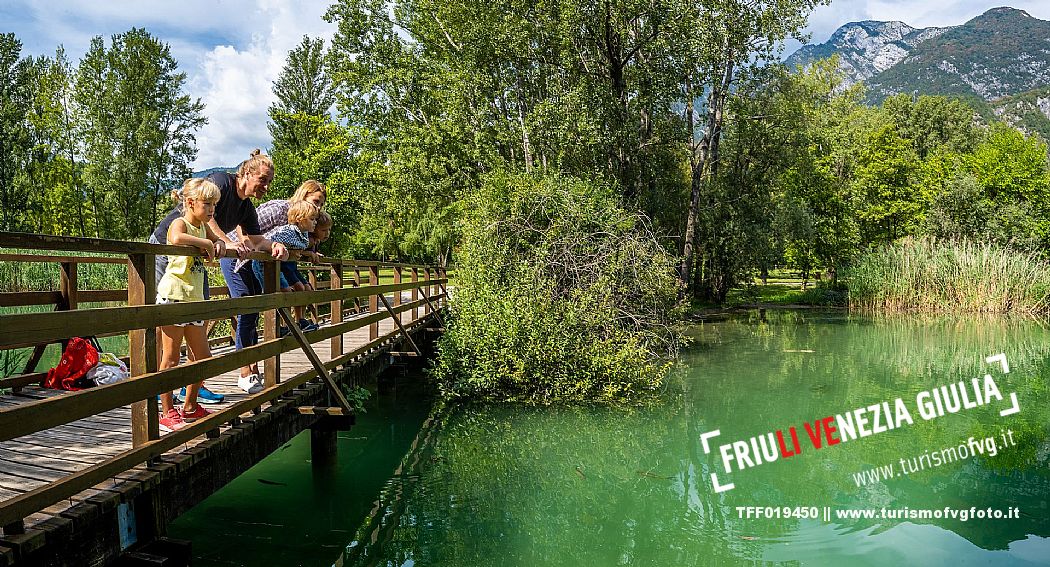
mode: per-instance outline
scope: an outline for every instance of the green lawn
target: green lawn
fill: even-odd
[[[834,307],[846,305],[846,292],[829,289],[810,279],[804,292],[802,288],[802,279],[795,277],[788,273],[771,274],[764,285],[758,278],[751,285],[734,288],[729,292],[724,306],[694,302],[693,309],[699,310],[726,307],[732,308],[759,305],[797,305]]]

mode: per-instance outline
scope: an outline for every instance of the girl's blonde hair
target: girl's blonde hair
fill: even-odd
[[[250,153],[250,157],[239,165],[237,172],[237,177],[243,177],[251,173],[255,173],[264,166],[272,170],[275,168],[270,157],[262,153],[260,149],[256,148]]]
[[[310,218],[318,216],[320,209],[313,204],[307,201],[299,201],[291,204],[288,214],[288,223],[297,225]]]
[[[322,209],[319,213],[316,223],[316,228],[329,228],[334,225],[334,221],[329,213]]]
[[[314,193],[321,193],[323,197],[327,200],[327,194],[325,186],[316,180],[310,179],[311,180],[304,181],[296,190],[289,200],[290,203],[293,203],[306,200],[308,196]]]
[[[206,178],[190,178],[185,180],[181,188],[172,191],[172,197],[175,201],[184,206],[189,199],[214,203],[218,202],[221,196],[221,192],[218,186]]]

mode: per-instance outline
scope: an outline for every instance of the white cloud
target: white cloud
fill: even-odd
[[[255,11],[241,21],[256,31],[247,46],[242,49],[227,45],[216,46],[204,55],[200,66],[201,72],[192,80],[191,91],[199,93],[206,106],[209,123],[198,135],[199,154],[194,167],[201,169],[220,165],[231,166],[246,158],[253,148],[269,148],[270,137],[267,127],[267,110],[273,101],[272,84],[283,68],[288,52],[300,42],[303,35],[331,39],[336,27],[321,20],[328,5],[314,1],[308,5],[270,0],[260,0],[255,3]]]
[[[124,0],[3,0],[0,10],[0,20],[24,42],[23,54],[52,55],[59,44],[64,45],[68,56],[75,66],[86,51],[92,37],[101,36],[105,39],[134,27],[142,27],[169,45],[181,71],[187,74],[186,93],[203,101],[209,123],[197,134],[198,156],[193,165],[195,169],[236,165],[255,148],[268,149],[271,138],[266,126],[268,108],[273,100],[272,84],[282,69],[288,52],[300,42],[303,35],[331,39],[336,28],[321,19],[330,4],[327,0],[181,0],[174,2],[163,0],[128,1]]]

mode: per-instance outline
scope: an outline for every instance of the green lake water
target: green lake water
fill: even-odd
[[[342,436],[339,470],[319,477],[310,472],[308,438],[302,436],[180,519],[170,534],[194,541],[195,565],[961,565],[1050,565],[1050,327],[1028,319],[881,317],[852,316],[841,313],[779,311],[741,315],[697,325],[663,403],[645,409],[536,408],[493,405],[460,407],[440,412],[424,425],[431,407],[426,395],[408,382],[393,396],[378,396],[358,427]],[[816,450],[803,424],[888,401],[891,408],[899,397],[914,423]],[[981,377],[991,375],[1004,399],[926,420],[920,415],[916,395],[937,387]],[[789,450],[791,426],[796,427],[801,453],[746,469],[726,473],[718,445],[783,430]],[[1017,517],[1000,519],[920,518],[839,519],[846,510],[904,510],[1020,511]],[[895,477],[858,487],[855,474],[893,463]],[[997,455],[961,456],[958,446],[993,438]],[[746,517],[748,506],[782,510],[779,518]],[[955,447],[955,462],[933,464],[930,455]],[[784,507],[794,514],[815,507],[818,518],[783,518]],[[1010,373],[985,356],[1005,353]],[[716,493],[710,474],[735,488]],[[1010,393],[1016,393],[1020,412],[1001,416],[1011,406]],[[700,435],[718,430],[706,454]],[[917,469],[902,475],[901,457]]]

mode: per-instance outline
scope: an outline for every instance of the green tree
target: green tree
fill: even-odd
[[[32,143],[30,161],[24,171],[23,181],[24,189],[31,197],[32,224],[34,232],[87,235],[87,226],[92,220],[89,215],[85,216],[84,201],[77,172],[79,147],[73,130],[76,110],[72,100],[72,68],[60,46],[54,58],[42,57],[32,59],[33,89],[32,103],[26,117]]]
[[[498,58],[502,48],[497,45],[492,57],[485,52],[487,34],[505,27],[487,25],[489,16],[500,22],[490,5],[480,5],[472,27],[463,13],[455,20],[449,19],[448,10],[463,10],[464,3],[411,5],[374,1],[345,0],[332,6],[327,17],[339,25],[330,53],[332,76],[338,90],[338,108],[356,143],[362,165],[356,191],[361,197],[361,227],[353,240],[358,251],[381,257],[447,258],[462,196],[478,186],[480,174],[500,161],[499,151],[511,151],[505,142],[514,137],[497,134],[502,122],[493,122],[488,115],[501,107],[505,94],[491,106],[484,103],[496,87],[483,85],[492,78],[473,68],[472,54]],[[442,33],[441,26],[429,20],[462,26],[452,34]],[[445,36],[472,39],[461,44]],[[474,87],[468,81],[483,83]]]
[[[970,175],[982,190],[983,200],[988,206],[988,219],[984,237],[991,241],[1046,255],[1047,246],[1050,242],[1050,169],[1046,144],[1034,136],[1029,136],[1000,122],[991,126],[985,139],[977,145],[971,154],[964,155],[962,159],[964,171]]]
[[[985,239],[989,214],[993,212],[993,207],[974,177],[962,174],[949,178],[943,188],[934,194],[926,216],[924,229],[926,233],[941,239],[958,240],[966,239],[975,241]]]
[[[324,68],[324,40],[304,37],[301,43],[289,52],[285,65],[273,86],[276,101],[271,105],[268,112],[270,120],[268,127],[272,137],[272,148],[270,154],[277,163],[273,188],[278,195],[289,196],[303,180],[311,178],[323,181],[322,176],[300,165],[307,157],[308,149],[315,144],[320,130],[331,122],[329,115],[335,101],[332,82]]]
[[[1045,200],[1048,188],[1048,160],[1047,145],[1036,137],[1030,137],[1013,128],[1001,123],[995,123],[990,128],[987,136],[964,161],[965,165],[993,201],[1020,200],[1039,205]]]
[[[910,143],[896,132],[892,124],[888,124],[872,133],[858,160],[855,186],[859,202],[858,217],[864,242],[877,243],[886,243],[910,233],[921,220],[922,205],[913,177],[917,171],[918,157]]]
[[[31,62],[20,57],[22,44],[12,33],[0,34],[0,210],[3,230],[25,230],[29,228],[28,217],[29,194],[19,187],[18,179],[23,173],[29,158],[31,141],[25,118],[32,103]]]
[[[700,217],[700,239],[706,243],[697,272],[710,274],[693,283],[705,298],[720,302],[732,285],[750,280],[756,269],[761,275],[779,263],[800,269],[807,278],[820,266],[832,272],[850,258],[857,244],[855,213],[848,190],[853,152],[848,150],[860,110],[858,88],[841,91],[842,77],[834,61],[818,62],[802,72],[790,74],[778,66],[768,66],[744,76],[728,108],[732,118],[723,133],[721,168],[708,191],[712,196]]]
[[[673,36],[684,38],[675,54],[683,80],[686,132],[689,150],[690,197],[685,217],[685,229],[681,244],[681,261],[678,278],[682,294],[692,281],[694,294],[721,301],[736,282],[731,259],[725,254],[733,254],[732,248],[718,245],[722,235],[700,229],[702,212],[720,208],[732,210],[732,206],[722,207],[723,196],[712,190],[721,160],[720,141],[727,118],[727,101],[733,94],[735,80],[777,60],[780,44],[788,37],[800,37],[809,13],[820,2],[816,0],[796,0],[772,3],[726,0],[712,3],[684,3],[674,20],[680,27]],[[698,275],[694,273],[694,256],[698,248],[702,257]],[[694,103],[706,94],[706,105],[700,110]],[[697,240],[706,233],[713,241]],[[712,219],[712,225],[721,222],[717,217]]]
[[[898,94],[883,101],[882,108],[896,125],[899,135],[911,141],[918,157],[924,159],[935,150],[963,153],[971,151],[980,137],[977,125],[974,120],[975,110],[962,100],[940,96],[921,95],[914,99],[907,94]]]
[[[860,238],[855,200],[849,189],[857,168],[857,157],[873,126],[874,113],[860,104],[862,93],[859,85],[843,89],[843,76],[834,59],[813,64],[806,70],[794,75],[783,93],[782,100],[795,118],[793,129],[798,133],[798,141],[789,144],[793,149],[791,162],[778,181],[783,206],[801,207],[801,212],[785,211],[786,217],[810,219],[811,223],[781,223],[782,228],[812,226],[812,238],[798,238],[798,233],[792,233],[796,248],[808,243],[815,264],[827,270],[834,278],[841,267],[850,261],[857,250]],[[809,259],[808,255],[796,253],[796,257]]]
[[[329,251],[350,254],[360,253],[353,245],[360,219],[360,200],[357,194],[359,173],[356,159],[357,149],[351,131],[335,122],[330,114],[335,102],[333,84],[325,66],[324,40],[304,37],[302,42],[289,53],[286,63],[273,87],[277,101],[269,108],[270,122],[268,126],[272,136],[271,155],[275,163],[274,193],[279,196],[290,196],[300,183],[308,179],[315,179],[325,184],[328,192],[327,210],[331,213],[336,224],[333,241],[327,245]]]
[[[205,122],[202,103],[182,93],[186,74],[177,72],[177,63],[170,53],[170,48],[142,29],[134,28],[127,32],[113,36],[108,50],[101,37],[95,37],[77,70],[74,97],[80,110],[78,132],[84,144],[83,182],[94,213],[96,235],[118,238],[143,237],[155,226],[169,187],[190,175],[189,163],[196,156],[195,133]]]

